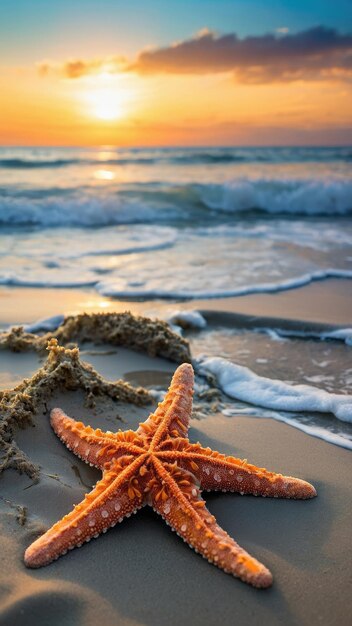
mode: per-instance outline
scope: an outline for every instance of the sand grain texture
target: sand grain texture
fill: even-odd
[[[2,580],[0,624],[72,624],[76,626],[93,623],[98,612],[100,624],[195,625],[265,624],[269,626],[302,624],[347,625],[352,608],[350,591],[351,575],[350,541],[348,520],[351,495],[351,458],[349,452],[307,436],[294,429],[270,420],[244,417],[227,418],[220,414],[192,423],[191,439],[275,470],[307,479],[317,487],[319,497],[309,502],[259,498],[229,494],[212,494],[206,497],[209,508],[219,522],[239,543],[267,565],[274,574],[274,588],[264,591],[252,589],[208,564],[191,550],[148,507],[96,540],[71,552],[53,564],[37,571],[27,571],[23,564],[23,552],[33,539],[72,508],[101,474],[68,452],[52,431],[43,415],[37,416],[31,437],[22,430],[20,444],[43,468],[41,481],[33,486],[29,478],[10,471],[2,476],[2,491],[5,497],[18,505],[28,507],[28,520],[24,527],[17,524],[15,511],[4,502],[0,501]],[[93,417],[77,391],[54,398],[66,411],[93,425],[112,429],[109,413]],[[145,408],[135,408],[123,416],[133,428],[149,411]]]
[[[306,479],[315,485],[319,497],[309,501],[293,501],[218,493],[206,495],[207,504],[221,526],[247,550],[270,568],[274,576],[274,586],[266,591],[253,589],[210,565],[181,541],[150,508],[145,508],[95,540],[69,553],[50,566],[37,570],[27,570],[23,563],[23,553],[31,542],[77,504],[100,476],[99,472],[83,463],[68,451],[51,430],[48,415],[41,408],[33,417],[33,426],[15,433],[18,446],[35,465],[41,466],[41,477],[37,485],[27,476],[8,469],[0,479],[0,626],[48,626],[118,625],[173,626],[234,626],[302,626],[349,626],[352,612],[350,518],[352,457],[349,451],[308,436],[293,428],[273,420],[244,417],[226,417],[220,414],[208,415],[201,420],[191,420],[190,439],[272,470]],[[118,349],[116,354],[92,356],[93,365],[110,381],[126,372],[132,383],[156,385],[176,368],[168,361]],[[82,389],[62,390],[53,394],[48,407],[59,406],[70,415],[94,427],[111,430],[121,427],[112,398],[97,397],[94,411],[86,405],[86,395]],[[127,427],[133,428],[149,414],[149,406],[120,405],[118,412]],[[17,522],[19,507],[26,507],[27,517],[23,527]],[[18,372],[18,364],[13,359],[12,365]],[[6,358],[7,351],[3,350],[0,358]]]

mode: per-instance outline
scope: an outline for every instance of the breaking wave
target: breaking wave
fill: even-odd
[[[345,180],[314,180],[239,179],[221,184],[194,184],[173,185],[156,182],[114,186],[106,190],[81,189],[79,194],[67,189],[42,189],[33,194],[33,190],[20,189],[16,191],[0,190],[0,224],[11,226],[34,225],[39,227],[70,226],[92,227],[119,224],[177,221],[190,222],[197,218],[210,219],[228,219],[259,214],[263,216],[344,216],[352,214],[352,182]]]
[[[303,180],[249,180],[244,179],[222,184],[202,186],[199,191],[201,200],[206,207],[213,210],[225,212],[229,214],[252,212],[256,210],[270,214],[278,215],[282,214],[293,215],[346,215],[352,211],[352,182],[336,180],[313,180],[309,181]]]

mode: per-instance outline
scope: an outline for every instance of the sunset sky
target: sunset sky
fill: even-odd
[[[352,4],[350,0],[167,0],[100,0],[62,0],[55,2],[44,0],[0,0],[0,145],[120,145],[124,146],[171,145],[223,145],[352,144]]]

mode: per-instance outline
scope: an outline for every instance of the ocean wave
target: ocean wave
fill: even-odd
[[[352,346],[352,328],[322,324],[316,322],[310,323],[303,321],[296,321],[281,319],[278,326],[278,321],[273,318],[258,316],[209,310],[204,311],[185,309],[187,310],[176,310],[169,313],[167,320],[170,325],[179,327],[183,330],[202,330],[206,328],[208,324],[208,319],[212,323],[221,326],[230,327],[235,333],[238,329],[245,330],[251,330],[255,332],[267,334],[272,341],[280,341],[288,339],[315,339],[323,341],[342,341],[348,346]]]
[[[162,163],[178,165],[199,164],[209,164],[264,163],[280,163],[315,162],[319,163],[330,162],[349,162],[352,158],[352,149],[347,147],[325,148],[294,147],[289,148],[259,147],[235,148],[231,147],[205,148],[157,148],[128,150],[130,149],[110,149],[107,157],[103,150],[103,158],[101,158],[101,151],[83,150],[34,150],[30,148],[25,156],[23,149],[2,150],[2,156],[0,156],[0,168],[12,169],[47,168],[56,168],[74,165],[94,165],[103,163],[107,165],[125,165],[132,164],[147,165],[157,163]]]
[[[59,314],[46,318],[42,318],[31,324],[27,324],[23,327],[26,332],[31,333],[36,333],[54,331],[64,322],[65,318],[64,314]]]
[[[71,165],[76,163],[80,163],[80,160],[75,158],[69,159],[49,159],[45,160],[41,159],[33,159],[11,158],[0,158],[0,168],[7,169],[30,169],[47,168],[51,167],[56,168]]]
[[[272,180],[264,179],[254,180],[242,179],[223,184],[205,185],[199,186],[199,196],[204,205],[210,210],[223,212],[229,214],[243,214],[255,211],[275,215],[300,215],[304,216],[325,215],[345,215],[352,212],[352,182],[343,180]]]
[[[72,197],[64,195],[60,192],[57,198],[50,193],[37,199],[30,198],[26,199],[22,193],[20,198],[7,196],[0,198],[0,225],[14,227],[35,226],[40,228],[55,227],[78,227],[89,228],[128,224],[159,223],[167,222],[173,219],[179,219],[182,214],[182,207],[157,206],[143,203],[143,199],[123,197],[113,194],[109,196],[85,195],[83,191],[79,198],[76,193]]]
[[[176,332],[182,335],[183,331],[189,329],[197,330],[204,329],[207,325],[206,319],[202,315],[199,311],[195,310],[177,310],[167,317],[167,321],[171,328]]]
[[[198,371],[209,373],[215,376],[219,386],[229,397],[262,407],[279,411],[332,413],[338,419],[344,422],[352,423],[352,396],[330,393],[324,390],[307,385],[291,385],[280,380],[265,378],[256,374],[247,367],[238,365],[219,357],[199,357],[196,361]]]
[[[318,331],[313,329],[309,330],[294,329],[272,328],[261,327],[256,329],[259,332],[266,333],[273,341],[280,341],[291,338],[308,339],[316,339],[324,341],[326,340],[341,341],[347,345],[352,347],[352,328],[341,328],[323,331]]]
[[[199,299],[213,299],[242,296],[247,295],[265,293],[277,293],[304,286],[313,282],[324,280],[331,278],[341,278],[352,279],[352,270],[331,268],[310,272],[285,280],[274,283],[260,283],[237,287],[230,289],[199,290],[195,289],[150,289],[138,283],[137,285],[126,280],[113,278],[110,280],[102,281],[96,284],[96,288],[100,294],[106,297],[119,298],[143,298],[148,300],[157,299],[182,299],[186,300]]]
[[[17,169],[56,168],[74,165],[109,166],[121,166],[133,164],[138,165],[149,165],[158,163],[179,164],[215,164],[243,162],[249,160],[242,156],[223,153],[223,154],[200,153],[188,155],[175,155],[128,157],[123,157],[109,158],[102,160],[95,158],[81,158],[43,159],[34,159],[8,158],[0,159],[0,168],[9,169]]]
[[[186,288],[181,287],[181,280],[173,289],[163,288],[150,288],[147,281],[142,277],[136,277],[132,274],[125,277],[110,275],[112,276],[102,281],[98,276],[106,272],[92,269],[85,269],[75,265],[66,272],[57,274],[43,273],[43,268],[35,275],[27,271],[17,273],[10,269],[0,274],[0,285],[24,287],[94,287],[98,293],[105,297],[126,299],[125,300],[140,298],[144,300],[204,300],[235,297],[252,294],[271,293],[277,293],[304,286],[312,282],[334,278],[352,279],[352,270],[336,269],[332,268],[299,275],[293,278],[272,283],[265,282],[225,289],[210,290],[205,288],[201,290],[196,288],[196,282],[188,283]],[[325,336],[326,339],[342,339],[348,344],[350,337],[345,336]],[[271,330],[273,337],[278,339],[280,336],[276,330]],[[57,263],[48,267],[56,267]]]
[[[240,179],[220,184],[199,184],[169,185],[155,182],[125,185],[105,189],[73,190],[57,189],[27,190],[0,190],[0,224],[12,226],[34,225],[39,227],[72,226],[92,227],[119,224],[160,222],[175,221],[190,222],[196,219],[226,220],[255,215],[266,216],[344,216],[352,214],[352,182],[344,180],[311,180]]]
[[[39,279],[22,278],[11,272],[9,272],[0,276],[0,285],[15,287],[47,288],[55,288],[59,289],[63,288],[72,289],[70,288],[92,287],[96,286],[97,281],[78,277],[64,280],[46,279],[41,280]]]

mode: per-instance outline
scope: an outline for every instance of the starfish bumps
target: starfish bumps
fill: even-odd
[[[269,587],[273,581],[270,571],[244,550],[221,528],[208,510],[201,494],[201,490],[220,490],[275,497],[308,499],[316,495],[315,487],[302,480],[273,473],[203,447],[198,443],[192,444],[187,437],[192,404],[194,378],[192,366],[184,363],[176,371],[165,399],[137,430],[113,433],[87,427],[65,415],[59,408],[51,412],[51,424],[56,433],[69,449],[85,461],[103,471],[103,477],[81,503],[26,549],[24,560],[28,567],[40,567],[48,564],[71,549],[79,546],[109,529],[145,505],[149,505],[192,547],[210,562],[227,572],[256,587]]]

